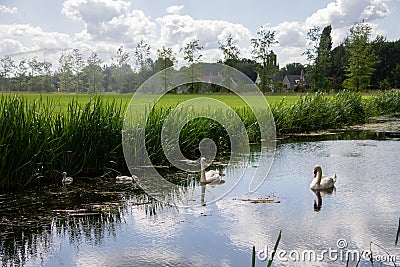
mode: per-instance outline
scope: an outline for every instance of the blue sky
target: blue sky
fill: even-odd
[[[273,49],[278,55],[278,60],[282,66],[290,62],[305,62],[305,58],[301,54],[307,47],[306,32],[313,26],[323,27],[332,23],[334,44],[339,44],[347,34],[353,24],[363,19],[373,27],[373,37],[377,34],[385,35],[390,40],[400,39],[400,29],[397,25],[400,12],[400,0],[305,0],[301,1],[277,0],[250,0],[246,1],[210,0],[197,1],[193,0],[132,0],[67,0],[63,1],[45,0],[0,0],[0,57],[7,55],[29,58],[33,56],[42,57],[55,63],[61,52],[67,49],[79,48],[85,55],[95,50],[107,61],[121,45],[130,53],[142,39],[151,44],[153,56],[157,49],[163,46],[171,47],[177,53],[178,59],[182,60],[179,50],[186,43],[194,38],[199,39],[203,48],[204,60],[213,61],[222,57],[217,44],[231,34],[241,49],[242,56],[251,57],[250,39],[254,37],[262,25],[276,32],[279,43]]]

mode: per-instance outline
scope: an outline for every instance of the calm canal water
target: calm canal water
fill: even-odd
[[[275,257],[274,266],[345,266],[348,257],[350,266],[355,266],[362,251],[372,251],[375,260],[384,259],[383,266],[394,266],[389,260],[396,260],[396,265],[400,265],[400,245],[395,246],[400,214],[400,178],[399,174],[400,158],[400,141],[354,140],[336,140],[278,144],[272,167],[265,183],[253,194],[247,193],[250,174],[259,166],[260,152],[254,152],[250,163],[237,166],[228,166],[223,169],[227,182],[246,167],[247,173],[230,194],[215,203],[203,207],[185,208],[175,208],[152,202],[138,191],[133,184],[116,184],[111,179],[106,181],[77,182],[67,187],[57,185],[46,187],[39,191],[8,195],[0,195],[0,211],[1,219],[0,249],[2,265],[46,266],[250,266],[252,246],[256,247],[257,259],[256,266],[267,266],[262,260],[269,256],[280,231],[282,236],[279,246],[279,256]],[[326,174],[337,173],[336,189],[332,192],[315,193],[309,189],[315,164],[320,164]],[[108,211],[100,215],[79,216],[79,212],[73,216],[58,210],[87,209],[90,207],[96,214],[96,206]],[[280,202],[253,204],[242,199],[270,198]],[[367,257],[361,259],[359,266],[372,266]]]

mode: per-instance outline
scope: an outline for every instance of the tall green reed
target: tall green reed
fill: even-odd
[[[100,96],[95,96],[85,105],[80,105],[74,99],[70,104],[67,111],[63,113],[55,112],[55,104],[52,100],[40,98],[34,102],[28,101],[22,97],[16,96],[0,96],[0,145],[2,153],[0,153],[0,189],[9,189],[22,188],[28,185],[53,182],[61,176],[61,171],[66,171],[73,175],[80,175],[99,174],[108,168],[119,168],[125,164],[122,154],[121,141],[122,118],[123,106],[115,102],[105,103]]]
[[[278,135],[293,133],[299,133],[338,128],[359,123],[362,123],[366,121],[365,105],[360,94],[354,93],[347,91],[343,91],[333,96],[318,92],[313,95],[308,95],[300,97],[298,101],[291,105],[286,104],[284,99],[279,103],[271,107],[274,117]]]
[[[373,116],[389,114],[395,113],[399,113],[400,111],[400,90],[390,90],[383,92],[377,93],[370,97],[369,101],[367,102],[366,109],[368,116]]]
[[[123,128],[125,107],[121,102],[104,100],[101,96],[94,96],[86,105],[72,99],[66,111],[59,111],[55,102],[48,98],[40,98],[35,101],[29,101],[21,96],[1,95],[0,100],[0,180],[0,189],[22,188],[29,185],[53,182],[60,178],[62,170],[76,176],[85,176],[102,175],[106,170],[127,171],[122,148],[121,132]],[[365,98],[354,92],[342,91],[335,95],[319,93],[300,97],[294,104],[286,103],[285,99],[271,107],[275,122],[277,136],[337,128],[366,122],[370,116],[400,112],[400,91],[392,90]],[[197,156],[199,143],[204,138],[210,138],[216,143],[219,153],[229,152],[231,146],[228,131],[218,121],[188,111],[179,114],[175,119],[176,123],[185,118],[190,118],[179,134],[179,143],[182,153],[187,156]],[[143,129],[132,128],[132,136],[141,136],[134,132],[146,131],[145,142],[152,164],[168,164],[161,142],[161,131],[165,121],[175,108],[171,106],[156,105],[153,109],[147,111],[148,118]],[[209,115],[214,118],[228,120],[237,114],[245,126],[250,143],[260,143],[260,131],[256,117],[252,110],[247,107],[233,108],[234,112],[230,110],[217,110],[205,107],[204,115]],[[239,127],[228,123],[228,127]]]

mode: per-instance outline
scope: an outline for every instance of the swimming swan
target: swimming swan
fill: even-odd
[[[310,186],[310,188],[316,190],[333,188],[337,178],[336,173],[332,176],[331,177],[325,176],[322,175],[322,170],[321,166],[317,165],[315,165],[314,168],[314,178],[311,183]]]
[[[71,184],[73,182],[73,178],[71,177],[67,177],[67,173],[65,172],[63,172],[62,175],[63,175],[62,182],[64,184]]]
[[[221,184],[225,182],[224,180],[221,180],[221,176],[225,176],[225,174],[218,172],[220,171],[210,170],[206,172],[205,173],[206,164],[207,166],[206,160],[203,156],[200,161],[201,165],[201,175],[200,182],[203,184]]]

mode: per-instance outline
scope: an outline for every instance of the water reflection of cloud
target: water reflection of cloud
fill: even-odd
[[[225,259],[220,261],[212,262],[203,255],[199,255],[195,253],[189,257],[186,257],[178,252],[176,249],[163,247],[161,248],[148,247],[146,248],[128,248],[121,250],[114,250],[112,249],[105,253],[97,251],[89,251],[84,253],[77,258],[77,266],[136,266],[140,267],[144,266],[148,267],[169,266],[185,267],[198,266],[232,266],[230,262]]]
[[[273,190],[284,199],[279,205],[241,203],[231,199],[217,202],[218,208],[225,219],[219,227],[225,229],[233,243],[240,247],[247,248],[254,245],[258,248],[262,248],[267,244],[271,249],[275,243],[279,230],[283,230],[280,248],[288,250],[299,249],[316,249],[320,250],[330,247],[337,250],[336,241],[340,238],[348,239],[349,249],[368,250],[371,241],[384,246],[389,252],[399,254],[399,249],[394,248],[392,242],[397,229],[398,205],[400,197],[397,191],[400,187],[400,179],[397,179],[398,161],[396,161],[400,155],[400,142],[392,143],[372,141],[365,141],[366,145],[361,145],[364,141],[337,141],[333,142],[318,142],[316,146],[309,144],[292,144],[280,146],[269,178],[261,190],[267,193]],[[324,197],[324,208],[318,213],[314,213],[312,207],[314,196],[310,194],[308,188],[311,178],[310,168],[316,163],[320,164],[328,170],[338,174],[337,193]],[[316,264],[302,262],[297,266],[312,266]],[[357,153],[357,157],[348,157],[348,153]],[[321,154],[335,155],[335,157],[321,157]],[[329,267],[331,262],[324,265]]]

